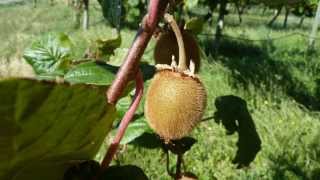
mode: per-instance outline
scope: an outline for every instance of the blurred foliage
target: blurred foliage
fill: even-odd
[[[24,54],[24,57],[28,63],[32,66],[36,74],[39,79],[48,79],[55,80],[58,76],[71,83],[76,83],[100,85],[110,85],[118,68],[102,61],[96,62],[103,56],[106,61],[114,54],[115,49],[121,45],[121,39],[120,35],[115,39],[98,39],[90,46],[89,50],[94,52],[92,57],[86,57],[90,59],[77,60],[73,53],[77,49],[66,34],[51,34],[41,39],[34,42],[31,47],[26,50]],[[98,56],[99,59],[92,59],[96,57]]]
[[[110,58],[110,56],[114,55],[114,51],[121,46],[121,37],[119,33],[116,38],[108,39],[102,39],[100,38],[92,42],[91,43],[90,47],[88,49],[89,52],[87,52],[86,56],[90,58],[94,58],[95,59],[108,61]]]
[[[122,7],[123,5],[125,19],[129,25],[135,27],[138,25],[137,22],[140,22],[143,16],[146,14],[147,10],[148,1],[146,0],[123,0],[122,3]]]
[[[140,21],[141,17],[146,13],[147,7],[147,0],[121,0],[123,1],[117,0],[98,0],[102,8],[103,15],[110,23],[110,24],[118,29],[120,28],[121,21],[126,21],[123,23],[128,23],[133,25],[131,26],[137,26],[137,24],[135,25],[133,24],[139,21]]]
[[[120,30],[122,9],[122,1],[120,0],[98,0],[98,1],[102,8],[102,12],[105,19],[107,19],[113,27],[115,27],[119,30]]]
[[[63,75],[66,71],[70,63],[71,49],[73,46],[72,42],[66,34],[59,34],[55,36],[50,34],[42,39],[33,43],[30,48],[25,51],[24,56],[26,60],[33,68],[35,72],[40,76],[59,76]]]

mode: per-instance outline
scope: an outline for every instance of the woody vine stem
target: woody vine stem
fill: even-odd
[[[118,100],[121,96],[128,82],[132,80],[135,76],[137,72],[139,62],[153,34],[160,19],[163,15],[169,1],[167,0],[150,0],[148,14],[144,17],[142,21],[141,26],[138,30],[136,36],[130,49],[124,61],[119,70],[115,79],[110,87],[107,92],[108,103],[112,104],[116,104]]]
[[[120,142],[124,134],[127,127],[128,127],[129,123],[133,117],[135,112],[138,107],[138,106],[143,94],[143,80],[141,71],[139,70],[136,76],[136,87],[134,99],[128,110],[125,114],[121,122],[116,135],[113,140],[106,154],[106,155],[101,164],[102,169],[104,169],[108,167],[111,162],[113,157],[117,150]]]
[[[140,102],[142,96],[143,90],[143,81],[141,72],[138,68],[139,62],[153,34],[160,19],[163,15],[169,1],[167,0],[151,0],[149,4],[148,14],[144,17],[142,21],[141,26],[138,30],[136,36],[130,49],[124,61],[119,70],[115,79],[110,87],[107,92],[107,100],[109,104],[115,105],[122,94],[129,81],[136,79],[136,94],[134,99],[128,111],[123,118],[121,122],[117,133],[105,156],[103,161],[101,165],[101,172],[107,168],[112,160],[115,153],[118,147],[126,129],[134,114]]]

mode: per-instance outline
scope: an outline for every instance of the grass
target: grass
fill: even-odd
[[[237,16],[227,16],[224,34],[235,38],[224,38],[221,44],[218,55],[213,53],[210,44],[212,36],[204,35],[198,36],[201,48],[209,54],[204,56],[200,76],[207,89],[208,97],[208,103],[205,118],[210,120],[202,122],[193,132],[191,136],[197,139],[197,143],[185,155],[186,168],[203,179],[320,179],[320,148],[319,144],[320,130],[320,72],[319,51],[309,55],[306,50],[309,38],[298,34],[308,34],[309,30],[310,20],[301,28],[296,28],[296,20],[292,16],[289,20],[289,27],[285,29],[280,28],[281,22],[277,22],[274,28],[264,26],[269,19],[255,14],[250,14],[243,17],[244,21],[242,25],[237,26]],[[92,25],[89,31],[85,32],[73,28],[72,19],[72,10],[61,3],[51,7],[43,1],[38,8],[34,9],[30,3],[12,6],[0,6],[0,39],[2,43],[0,49],[0,76],[10,75],[7,69],[13,74],[18,72],[25,76],[25,71],[31,71],[26,65],[15,70],[19,64],[23,64],[22,54],[24,50],[35,39],[48,33],[63,32],[69,34],[77,46],[78,50],[76,56],[80,57],[90,42],[96,38],[115,36],[111,29],[105,25],[99,12],[96,8],[92,8],[91,21]],[[226,136],[224,127],[214,122],[212,118],[215,111],[214,101],[218,97],[231,94],[243,98],[247,103],[249,112],[254,120],[258,132],[262,141],[262,148],[250,168],[238,170],[231,162],[236,152],[237,135]],[[150,179],[170,179],[166,173],[165,160],[162,150],[158,147],[147,148],[138,143],[128,144],[118,156],[118,162],[122,164],[132,164],[141,167]],[[122,32],[122,45],[111,60],[113,64],[120,64],[134,36],[134,32],[125,28]],[[152,50],[154,42],[152,42],[142,60],[152,64]],[[213,26],[206,26],[204,34],[213,34]],[[171,156],[172,166],[175,156]],[[245,39],[252,39],[260,41],[250,41]],[[315,46],[319,48],[319,40]],[[147,138],[139,140],[147,142]]]

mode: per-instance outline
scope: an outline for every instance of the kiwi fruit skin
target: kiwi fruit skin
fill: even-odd
[[[165,64],[170,65],[172,61],[172,55],[174,55],[175,59],[175,60],[178,64],[179,60],[178,58],[179,56],[179,50],[177,41],[175,35],[173,31],[166,31],[168,32],[163,32],[159,35],[154,51],[154,55],[155,63],[158,64]],[[190,61],[191,59],[195,64],[195,72],[198,72],[200,68],[200,54],[198,45],[196,40],[192,33],[188,31],[182,29],[181,33],[183,37],[184,45],[185,45],[186,53],[187,66],[189,67]]]
[[[178,180],[198,180],[198,178],[194,177],[183,176]]]
[[[161,70],[156,73],[148,89],[145,105],[145,115],[150,126],[158,135],[167,141],[179,139],[189,134],[195,126],[201,119],[205,109],[207,96],[206,93],[205,88],[198,78],[189,76],[182,73],[169,70]]]
[[[186,172],[184,173],[183,173],[181,177],[180,176],[179,180],[198,180],[198,177],[194,174],[190,172]]]

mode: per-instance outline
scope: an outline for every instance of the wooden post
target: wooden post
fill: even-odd
[[[217,21],[216,31],[215,38],[216,43],[219,43],[220,39],[221,39],[222,33],[224,26],[224,18],[226,10],[227,5],[227,1],[225,0],[224,0],[220,2],[219,13]]]
[[[300,19],[298,27],[300,27],[300,29],[303,25],[304,20],[305,16],[304,14],[303,14]]]
[[[83,0],[84,7],[83,12],[83,28],[84,30],[88,30],[89,28],[89,0]]]
[[[287,24],[288,18],[290,12],[289,7],[285,7],[285,18],[283,24],[283,28],[287,28]]]
[[[320,20],[320,2],[319,0],[318,5],[316,15],[314,19],[314,24],[313,22],[312,30],[310,36],[309,43],[309,47],[307,47],[311,50],[314,49],[315,42],[316,36],[317,38],[317,33]]]
[[[282,9],[282,5],[280,6],[276,9],[275,14],[274,16],[268,24],[268,26],[272,26],[273,24],[280,14]]]
[[[33,7],[36,8],[37,6],[37,0],[33,0]]]
[[[82,0],[76,0],[72,3],[75,3],[73,4],[74,12],[74,23],[75,23],[74,25],[75,29],[79,29],[81,25],[81,18],[83,5]]]

